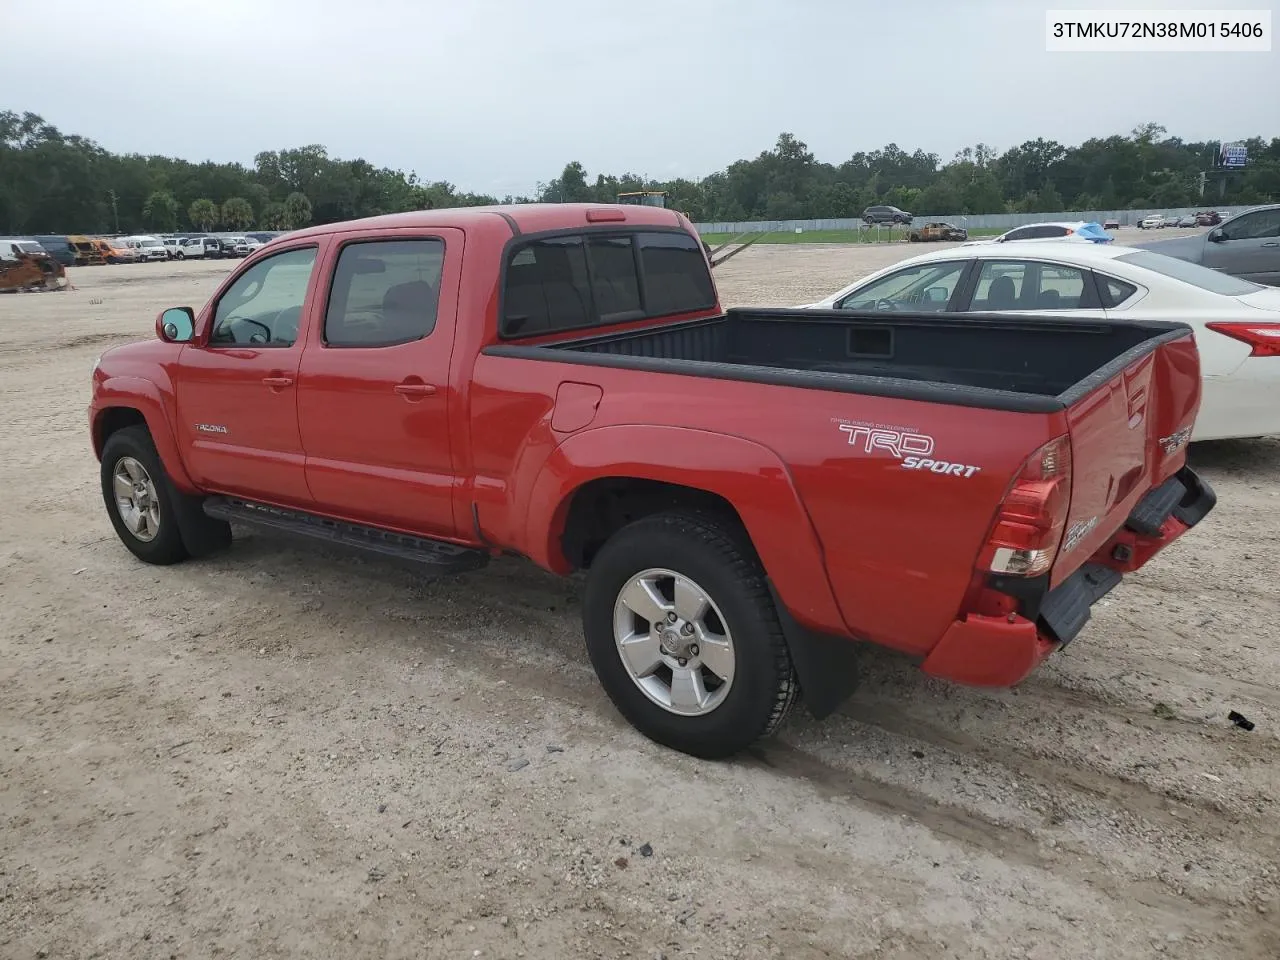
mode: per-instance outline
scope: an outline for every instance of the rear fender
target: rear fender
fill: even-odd
[[[788,469],[772,450],[743,438],[688,428],[617,424],[572,435],[551,453],[532,485],[526,502],[523,553],[549,570],[567,574],[571,566],[562,551],[561,539],[574,492],[593,480],[618,477],[651,480],[684,486],[718,495],[735,507],[773,586],[791,617],[810,630],[839,634],[847,633],[830,585],[821,546]]]
[[[187,472],[181,458],[164,397],[158,385],[150,380],[131,377],[112,377],[98,384],[94,395],[92,433],[95,454],[100,460],[106,437],[104,431],[108,412],[115,408],[135,409],[142,414],[166,472],[175,486],[184,493],[196,494],[200,492]]]

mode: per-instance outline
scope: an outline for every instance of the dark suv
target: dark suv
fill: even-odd
[[[913,215],[894,206],[880,205],[876,206],[870,206],[863,211],[862,220],[869,225],[888,223],[889,224],[910,224]]]

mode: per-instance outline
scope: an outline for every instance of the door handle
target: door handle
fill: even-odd
[[[270,376],[263,378],[263,383],[269,387],[274,388],[281,388],[290,386],[294,383],[292,377],[278,376]]]
[[[394,391],[408,399],[418,399],[436,394],[436,386],[424,383],[399,383],[394,387]]]
[[[1275,247],[1280,246],[1280,242],[1274,241],[1269,241],[1262,244],[1263,247]]]

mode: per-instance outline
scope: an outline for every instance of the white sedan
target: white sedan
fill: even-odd
[[[961,245],[916,256],[879,271],[806,308],[930,312],[1006,312],[1035,316],[1178,321],[1193,327],[1201,356],[1202,402],[1192,440],[1247,438],[1280,434],[1280,288],[1267,287],[1151,251],[1106,244],[1048,241],[1001,245]]]
[[[1090,221],[1064,221],[1029,224],[1014,228],[998,236],[969,241],[968,245],[979,245],[1051,239],[1058,239],[1076,241],[1087,241],[1100,244],[1112,243],[1113,239],[1099,223]]]

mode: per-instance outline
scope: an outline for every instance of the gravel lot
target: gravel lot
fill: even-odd
[[[976,691],[933,682],[897,656],[870,652],[863,685],[838,715],[818,725],[799,712],[777,739],[735,763],[704,763],[655,747],[626,726],[597,687],[580,639],[578,585],[507,560],[460,581],[427,583],[375,563],[312,553],[248,535],[221,557],[162,570],[138,564],[116,540],[103,510],[85,419],[90,363],[104,348],[150,335],[158,307],[204,301],[228,265],[188,263],[74,269],[74,291],[0,297],[0,725],[0,958],[402,957],[997,958],[1272,958],[1280,956],[1280,563],[1280,439],[1195,446],[1191,458],[1217,488],[1221,503],[1205,524],[1106,599],[1084,636],[1015,691]],[[730,304],[802,303],[922,248],[756,246],[716,272]],[[1248,733],[1227,722],[1233,709],[1257,723]]]

